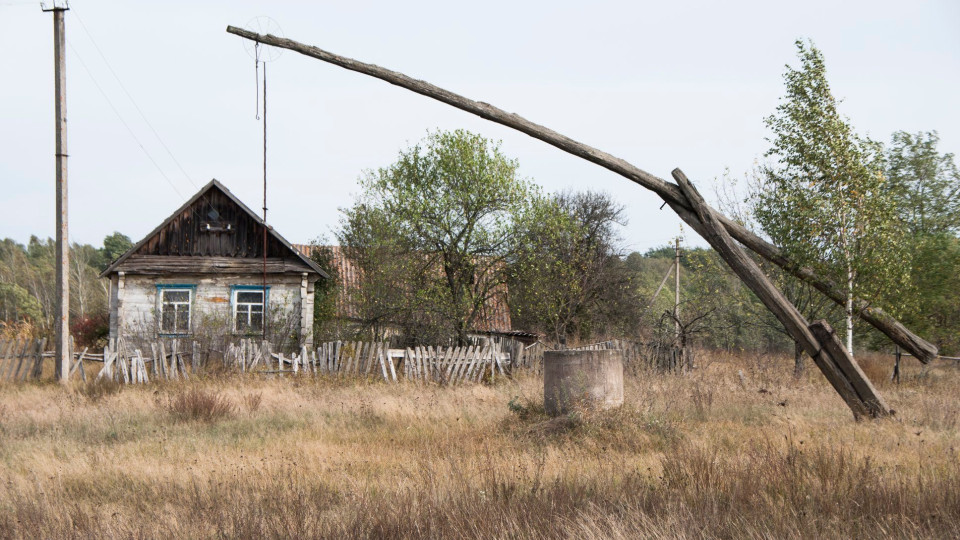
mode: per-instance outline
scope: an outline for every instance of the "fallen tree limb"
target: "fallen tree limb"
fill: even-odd
[[[567,137],[557,132],[486,103],[475,101],[431,84],[379,66],[358,61],[289,39],[261,34],[228,25],[227,32],[257,42],[287,49],[354,71],[377,78],[519,131],[614,172],[656,193],[676,211],[682,219],[695,228],[692,222],[700,222],[692,214],[687,202],[677,186],[642,170],[622,159]],[[811,268],[801,266],[789,260],[778,247],[764,240],[745,227],[711,209],[730,236],[763,258],[779,266],[797,278],[808,283],[839,305],[844,306],[846,299],[842,290],[828,278],[819,275]],[[938,355],[937,347],[916,335],[890,315],[862,300],[857,300],[855,307],[862,318],[923,363],[927,363]]]

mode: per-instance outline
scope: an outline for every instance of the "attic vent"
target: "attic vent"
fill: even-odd
[[[211,210],[207,213],[208,217],[211,221],[215,221],[219,219],[219,214],[216,209],[211,208]]]

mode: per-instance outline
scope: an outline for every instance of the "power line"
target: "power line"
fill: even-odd
[[[137,137],[132,129],[122,116],[112,101],[100,85],[69,39],[67,41],[72,51],[98,90],[107,102],[114,113],[126,129],[128,133],[162,176],[181,199],[187,200],[176,186]]]
[[[176,165],[185,178],[192,184],[195,189],[200,189],[177,159],[149,120],[148,120],[136,101],[123,83],[102,51],[98,44],[74,9],[73,15],[77,20],[113,76],[142,119],[146,124],[163,147],[171,159]]]

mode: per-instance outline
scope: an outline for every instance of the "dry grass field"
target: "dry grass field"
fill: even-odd
[[[900,386],[887,382],[891,358],[861,360],[897,414],[892,420],[857,422],[812,366],[804,380],[794,381],[788,358],[703,355],[699,370],[686,376],[645,374],[627,378],[626,405],[618,411],[581,413],[551,420],[542,413],[541,381],[531,375],[487,386],[449,388],[340,379],[260,379],[228,377],[120,388],[107,384],[62,388],[53,383],[0,386],[0,537],[177,538],[347,537],[518,538],[675,538],[960,537],[960,369],[944,363],[925,370],[908,363]]]

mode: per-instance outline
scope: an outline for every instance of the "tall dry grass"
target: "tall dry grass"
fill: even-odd
[[[702,354],[701,369],[686,376],[646,374],[627,380],[625,407],[611,412],[584,411],[552,420],[543,414],[540,380],[528,376],[490,386],[450,388],[328,379],[257,380],[226,377],[113,389],[36,384],[0,387],[0,537],[240,537],[359,537],[662,538],[960,537],[959,372],[945,363],[925,370],[908,364],[901,385],[888,383],[890,358],[865,358],[861,361],[897,414],[893,419],[858,423],[812,367],[801,381],[792,377],[792,359]],[[210,417],[218,403],[229,412]]]

